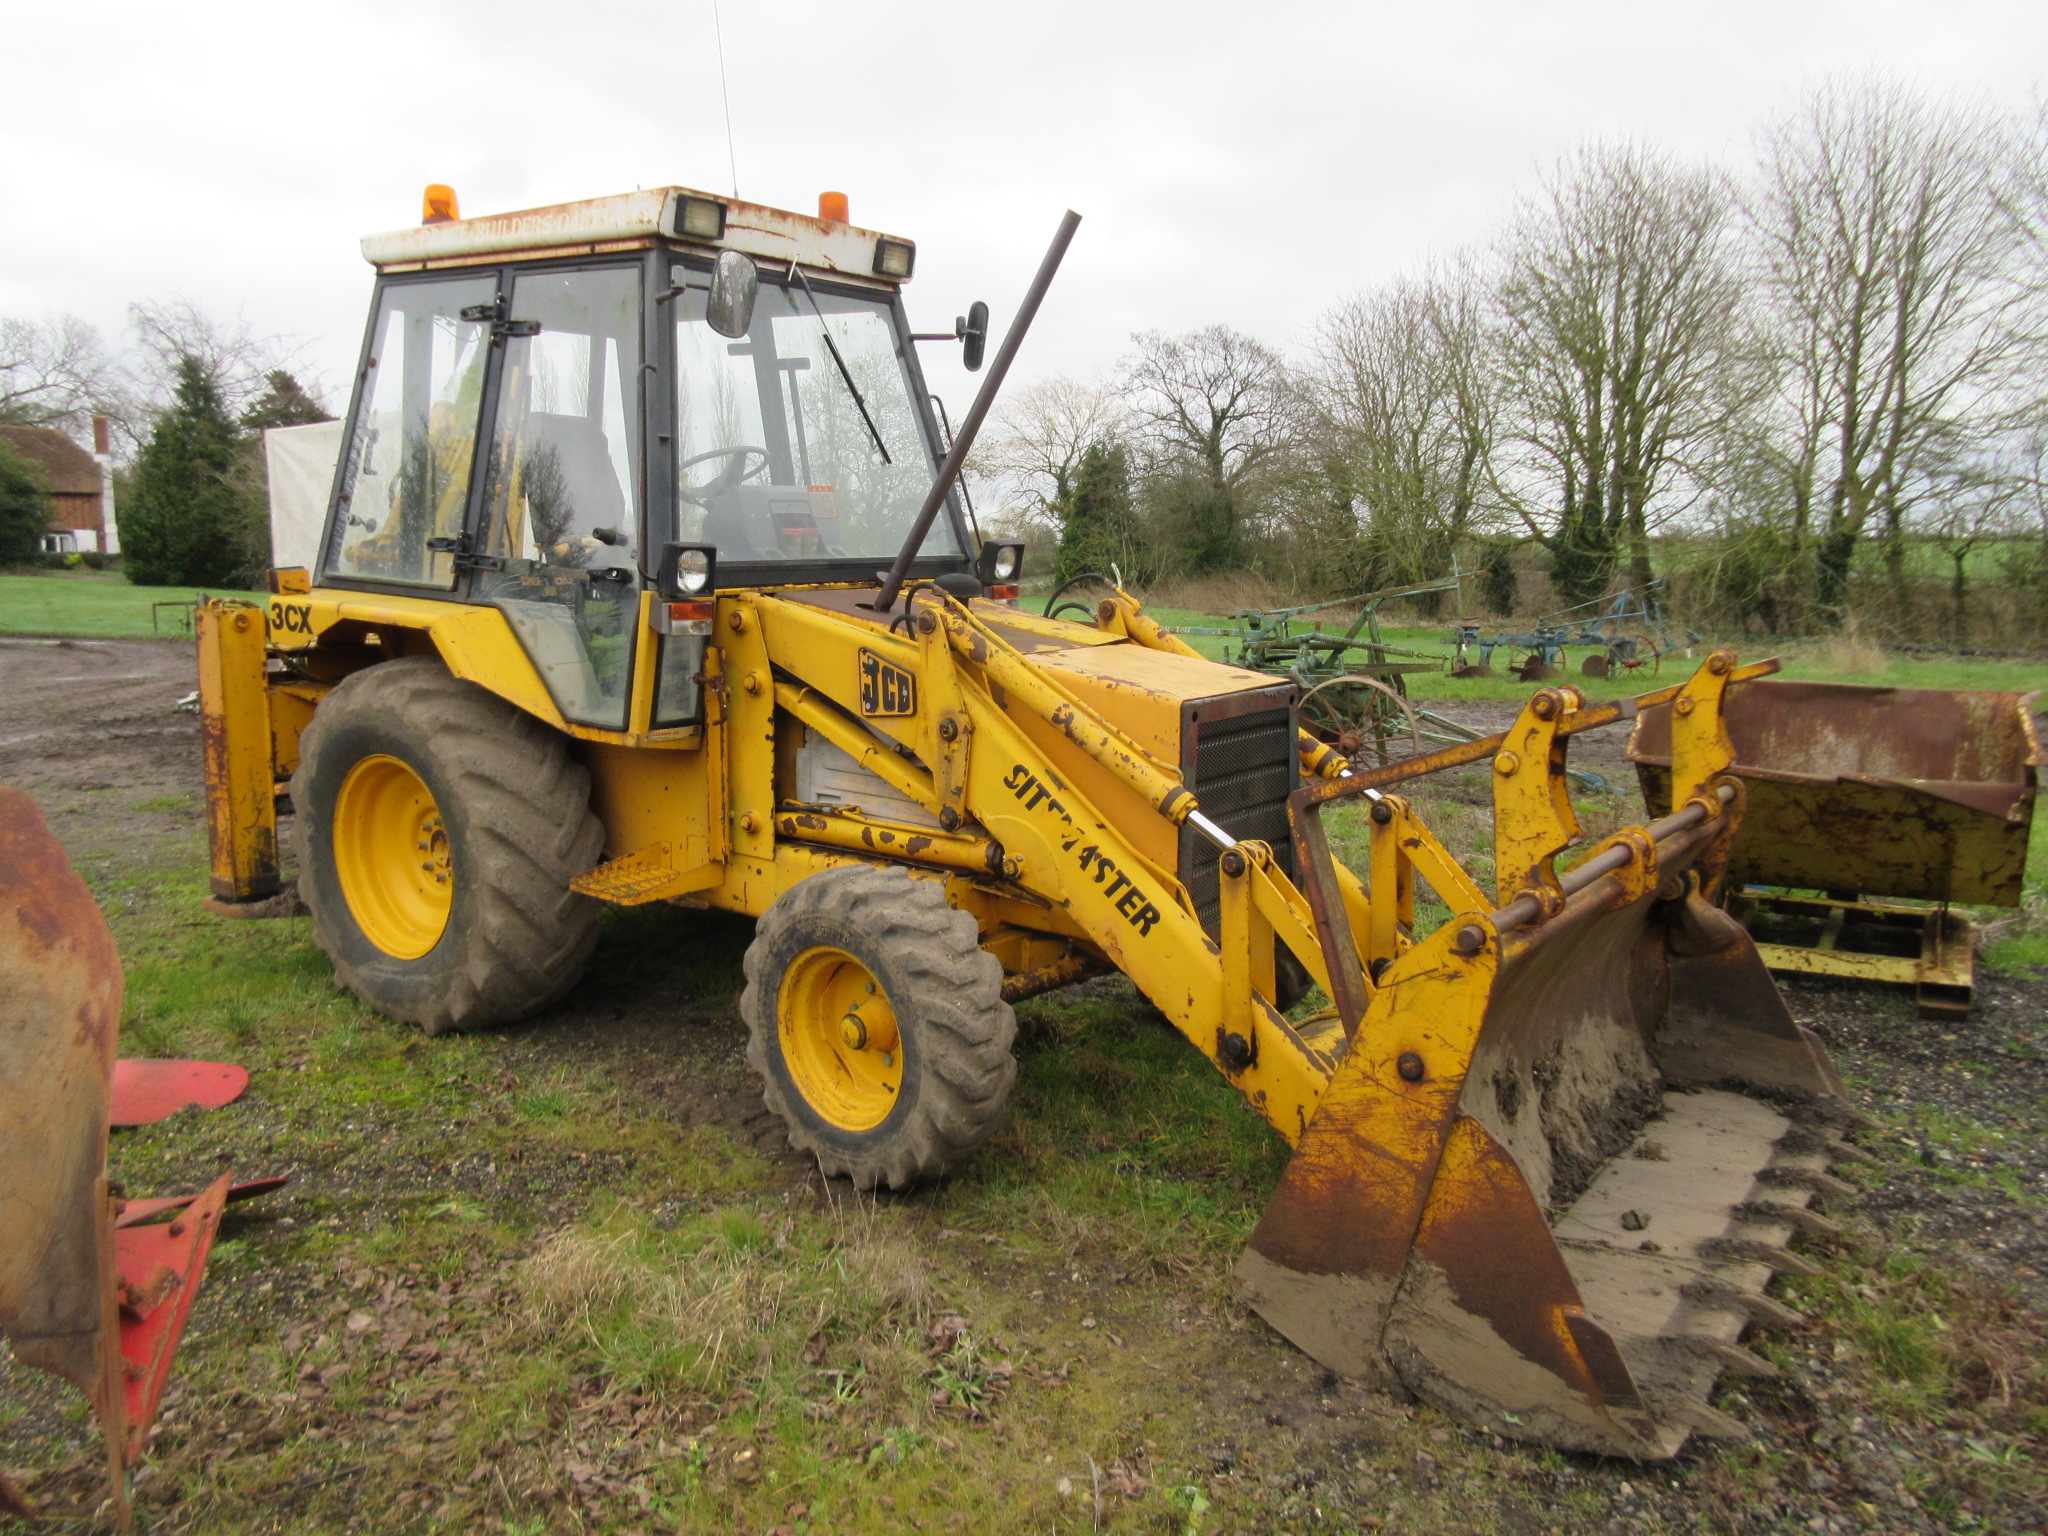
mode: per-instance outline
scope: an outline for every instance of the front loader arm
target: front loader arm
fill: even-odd
[[[1000,851],[1004,878],[1048,904],[1127,975],[1297,1149],[1237,1271],[1241,1292],[1270,1322],[1328,1367],[1407,1388],[1503,1435],[1610,1454],[1669,1457],[1692,1431],[1731,1432],[1708,1398],[1721,1371],[1768,1369],[1737,1342],[1773,1271],[1801,1265],[1784,1244],[1807,1225],[1847,1108],[1822,1050],[1791,1018],[1745,934],[1709,903],[1742,805],[1719,715],[1726,684],[1767,671],[1716,651],[1689,681],[1659,692],[1686,721],[1673,772],[1682,805],[1662,821],[1618,831],[1565,870],[1557,862],[1577,833],[1563,778],[1570,735],[1629,716],[1638,700],[1595,706],[1572,688],[1540,690],[1508,731],[1409,763],[1312,782],[1290,800],[1301,886],[1282,875],[1264,843],[1226,841],[1219,863],[1219,942],[1210,939],[1180,883],[1139,849],[1132,813],[1104,814],[1094,789],[1106,773],[1162,820],[1206,825],[1186,786],[960,604],[935,596],[916,603],[917,648],[898,646],[936,702],[926,723],[903,726],[924,757],[923,803],[948,810],[940,784],[961,785],[957,832]],[[1492,759],[1497,887],[1473,882],[1393,786],[1433,767]],[[1275,940],[1302,958],[1336,1003],[1329,1021],[1292,1026],[1273,1008]],[[1363,886],[1330,855],[1320,811],[1340,798],[1367,802],[1372,861]],[[1427,935],[1414,926],[1418,878],[1457,910]],[[1112,600],[1103,616],[1135,641],[1143,617]]]
[[[1335,1064],[1327,1044],[1310,1041],[1273,1008],[1269,957],[1261,997],[1230,987],[1223,952],[1205,931],[1182,884],[1081,790],[1079,770],[1107,771],[1171,824],[1200,813],[1196,798],[1171,773],[957,603],[920,593],[909,625],[890,631],[775,598],[755,599],[776,665],[776,704],[933,814],[942,831],[885,826],[870,818],[810,807],[780,813],[799,840],[985,873],[1030,893],[1122,970],[1290,1143],[1301,1135]],[[1298,951],[1313,975],[1324,970],[1305,908],[1273,871],[1256,878],[1253,853],[1239,879],[1254,889],[1265,928]],[[863,714],[862,657],[916,677],[915,709],[898,717]],[[1053,730],[1057,759],[1014,719],[1012,710],[1029,711]]]

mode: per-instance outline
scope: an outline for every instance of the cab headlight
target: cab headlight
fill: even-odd
[[[989,540],[984,542],[976,562],[977,575],[985,586],[1014,585],[1020,579],[1025,547],[1022,542]]]
[[[672,599],[704,597],[715,591],[716,546],[671,543],[665,546],[661,565],[657,574],[657,586],[664,597]]]

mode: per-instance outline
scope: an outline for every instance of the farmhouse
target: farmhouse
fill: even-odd
[[[94,418],[95,452],[89,453],[59,429],[40,426],[0,426],[0,441],[38,466],[49,488],[49,526],[42,538],[43,550],[56,553],[85,552],[119,553],[119,543],[113,514],[108,423],[105,418]]]

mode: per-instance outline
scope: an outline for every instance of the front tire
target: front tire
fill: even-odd
[[[555,1002],[578,980],[597,937],[599,902],[572,892],[569,881],[598,862],[603,831],[590,810],[590,781],[562,735],[475,684],[455,679],[435,658],[415,657],[380,663],[350,676],[327,694],[300,740],[300,765],[292,780],[301,897],[313,915],[315,940],[334,962],[336,980],[388,1017],[418,1025],[430,1034],[487,1027],[525,1017]]]
[[[946,905],[941,886],[894,869],[859,866],[826,871],[792,887],[764,913],[745,959],[747,985],[740,1004],[749,1031],[748,1060],[762,1080],[764,1103],[784,1121],[792,1147],[814,1154],[826,1175],[846,1175],[860,1188],[903,1188],[939,1177],[965,1161],[995,1130],[1015,1079],[1015,1015],[1001,995],[1003,969],[979,944],[975,919]]]

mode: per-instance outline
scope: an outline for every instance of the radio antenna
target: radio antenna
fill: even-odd
[[[730,172],[734,199],[739,197],[728,83],[718,0],[711,0],[720,77]]]

